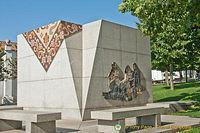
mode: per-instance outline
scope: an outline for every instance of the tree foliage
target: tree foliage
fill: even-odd
[[[9,58],[11,59],[7,59],[8,65],[7,67],[4,67],[4,71],[3,69],[4,73],[6,73],[4,76],[4,78],[11,79],[16,79],[17,77],[17,59],[15,58]]]
[[[17,77],[17,58],[15,57],[11,57],[5,60],[5,61],[7,64],[7,66],[5,66],[3,72],[4,70],[5,76],[4,74],[4,78],[11,79],[16,79]],[[13,53],[17,54],[17,49],[16,51],[17,47],[17,45],[16,44],[12,44],[15,45],[16,48],[15,50],[12,50]]]
[[[170,71],[171,79],[171,89],[173,89],[173,70],[184,69],[181,67],[188,67],[192,65],[196,64],[199,57],[199,53],[200,31],[199,26],[200,28],[200,0],[122,0],[122,4],[119,5],[119,9],[122,13],[129,12],[138,18],[139,22],[136,22],[138,28],[146,35],[151,35],[152,67],[162,71],[166,70]]]
[[[11,58],[6,57],[6,50],[5,52],[4,48],[0,48],[0,80],[9,79],[16,79],[17,77],[17,58],[15,57],[9,57]],[[14,52],[16,54],[17,51],[13,49],[12,48],[12,52]],[[13,44],[15,48],[17,48],[16,44]]]
[[[4,78],[4,61],[3,57],[5,54],[6,53],[2,50],[0,50],[0,80],[3,80]]]

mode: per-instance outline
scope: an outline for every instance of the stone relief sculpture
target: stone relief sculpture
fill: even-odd
[[[103,92],[103,95],[105,99],[119,100],[126,101],[131,101],[139,95],[143,93],[141,92],[145,90],[144,89],[140,83],[140,71],[135,62],[133,65],[133,71],[129,65],[126,66],[124,73],[123,72],[115,62],[113,62],[111,66],[112,67],[110,72],[108,76],[109,82],[109,87],[108,85],[109,91],[107,92]]]

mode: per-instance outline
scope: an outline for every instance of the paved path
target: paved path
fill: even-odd
[[[139,130],[137,131],[131,131],[131,133],[152,133],[165,132],[169,132],[173,129],[170,128],[186,128],[189,126],[200,126],[200,118],[194,118],[186,116],[180,116],[166,115],[162,115],[161,119],[162,121],[162,127],[160,128],[155,129],[155,128]],[[82,122],[77,121],[73,121],[59,120],[57,123],[57,133],[97,133],[97,121],[95,120],[86,121]],[[135,125],[136,121],[136,119],[134,118],[128,118],[130,119],[126,119],[126,125]],[[26,131],[20,130],[12,130],[10,131],[4,131],[0,133],[23,133]],[[76,126],[76,125],[80,125],[81,126]]]

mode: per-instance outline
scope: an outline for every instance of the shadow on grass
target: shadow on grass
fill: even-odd
[[[174,84],[175,88],[176,89],[182,89],[194,87],[199,87],[200,86],[200,82],[196,81],[198,82],[194,81],[196,82],[184,83],[176,83]],[[165,89],[170,89],[170,86],[165,86],[167,87],[162,87]]]
[[[163,102],[174,101],[178,101],[186,97],[187,95],[188,97],[188,93],[181,93],[180,95],[172,97],[168,97],[161,99],[155,102]]]
[[[178,100],[187,101],[198,101],[196,102],[200,103],[200,90],[199,90],[195,92],[190,94],[186,93],[181,93],[180,95],[172,97],[167,97],[159,100],[156,102],[170,101],[180,101]]]
[[[190,101],[198,101],[196,102],[200,103],[200,90],[199,90],[195,92],[190,94],[181,100]]]

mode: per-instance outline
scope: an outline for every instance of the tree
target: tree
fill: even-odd
[[[15,57],[11,57],[9,58],[4,55],[6,55],[5,46],[6,45],[12,45],[11,47],[12,53],[13,51],[16,55],[17,50],[17,46],[16,43],[13,43],[8,40],[7,41],[9,42],[0,42],[1,45],[0,50],[0,80],[9,79],[16,79],[17,77],[17,58]]]
[[[4,78],[4,61],[3,57],[5,54],[6,53],[2,50],[0,50],[0,80],[3,80]]]
[[[7,60],[8,63],[8,67],[4,67],[3,71],[7,74],[3,77],[5,78],[10,79],[16,79],[17,77],[17,59],[15,58],[11,58]]]
[[[167,56],[167,51],[161,47],[160,46],[159,48],[160,44],[157,45],[153,38],[151,38],[151,53],[152,65],[152,69],[161,70],[159,71],[165,72],[165,81],[168,86],[169,86],[168,71],[169,73],[169,63],[165,60],[166,59],[162,57]]]
[[[3,70],[5,74],[4,77],[4,78],[11,79],[16,79],[17,77],[17,58],[15,57],[11,57],[5,60],[5,61],[7,64],[7,66],[4,66]],[[15,44],[13,44],[16,49],[11,50],[16,54],[17,50],[17,45]]]
[[[189,1],[181,0],[128,0],[123,0],[122,4],[119,6],[119,10],[123,13],[130,12],[140,20],[136,23],[139,29],[146,35],[151,35],[151,41],[152,59],[152,63],[156,66],[162,65],[161,67],[169,70],[170,74],[170,81],[171,89],[174,90],[173,77],[173,72],[178,64],[185,64],[183,63],[179,63],[186,60],[185,54],[186,55],[185,51],[190,52],[192,51],[186,47],[191,40],[185,39],[184,41],[183,37],[187,36],[188,30],[197,25],[198,27],[200,20],[200,15],[199,11],[200,5],[200,0],[191,0]]]

